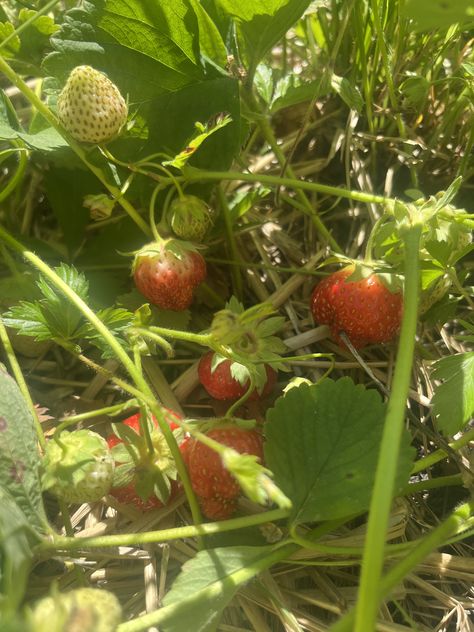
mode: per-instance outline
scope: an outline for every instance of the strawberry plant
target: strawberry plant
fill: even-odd
[[[343,631],[467,629],[473,579],[468,542],[473,530],[472,419],[474,412],[472,296],[473,54],[471,31],[473,2],[254,0],[166,0],[5,2],[0,6],[0,622],[1,630],[106,632],[254,630],[264,632],[314,630]]]

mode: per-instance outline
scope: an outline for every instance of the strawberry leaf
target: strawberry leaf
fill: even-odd
[[[266,427],[265,462],[273,473],[275,482],[294,504],[291,519],[295,523],[337,519],[366,510],[369,506],[383,428],[386,408],[377,392],[354,384],[350,378],[343,378],[337,381],[326,379],[312,386],[303,385],[290,389],[285,396],[278,399],[274,407],[268,411]],[[404,433],[397,478],[397,490],[407,482],[413,458],[413,451],[409,446],[409,435]]]
[[[184,564],[182,570],[163,600],[163,608],[155,614],[154,621],[163,632],[181,632],[186,629],[194,632],[213,632],[217,629],[223,610],[231,600],[241,585],[259,572],[265,565],[265,559],[273,551],[271,546],[254,547],[249,546],[219,548],[199,552],[195,557]]]
[[[0,365],[0,486],[14,498],[17,506],[25,516],[30,528],[40,534],[48,530],[42,499],[38,464],[40,460],[37,444],[37,437],[32,416],[17,384]]]
[[[431,375],[434,380],[443,380],[442,384],[438,386],[432,399],[433,413],[437,421],[438,428],[446,435],[453,435],[460,431],[474,414],[474,352],[467,352],[443,358],[434,363]]]
[[[228,115],[219,115],[217,122],[210,121],[205,125],[199,122],[195,122],[196,131],[193,135],[187,142],[185,148],[181,151],[171,160],[163,162],[163,165],[174,167],[181,170],[182,168],[199,148],[202,143],[210,136],[217,131],[229,124],[233,119]]]
[[[32,531],[30,522],[11,494],[0,483],[0,503],[1,507],[0,516],[0,593],[2,597],[2,614],[9,611],[13,612],[20,606],[25,590],[33,556],[32,545],[37,543],[38,539]],[[23,629],[18,626],[18,630]]]

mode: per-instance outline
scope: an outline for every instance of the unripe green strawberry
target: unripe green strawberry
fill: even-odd
[[[63,431],[56,442],[54,438],[47,443],[43,463],[43,489],[48,490],[56,496],[70,503],[95,502],[108,493],[113,482],[114,468],[114,460],[105,439],[91,430],[84,429],[71,432]]]
[[[115,595],[105,590],[93,588],[80,588],[66,593],[45,597],[38,602],[31,613],[30,618],[32,632],[114,632],[121,621],[122,615],[122,609]]]
[[[175,198],[169,208],[171,229],[179,237],[183,239],[197,242],[201,242],[212,223],[211,209],[204,201],[193,195],[184,195],[181,197]]]
[[[117,135],[125,123],[128,115],[128,109],[125,101],[118,89],[103,73],[89,66],[77,66],[72,71],[57,101],[59,120],[71,136],[78,141],[97,144],[109,141]]]

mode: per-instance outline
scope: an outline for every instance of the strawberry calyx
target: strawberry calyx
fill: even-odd
[[[173,238],[164,238],[148,243],[138,250],[130,253],[134,255],[134,260],[132,266],[132,275],[138,266],[145,260],[163,260],[164,254],[169,253],[173,255],[177,260],[182,261],[185,257],[186,253],[198,252],[199,248],[197,245],[189,241],[175,239]]]
[[[131,488],[128,496],[132,497],[134,492],[145,502],[155,496],[163,505],[168,501],[173,490],[176,486],[178,475],[174,458],[168,444],[155,419],[147,419],[148,429],[151,441],[152,451],[150,451],[148,443],[140,433],[140,414],[128,418],[124,423],[113,424],[114,435],[109,436],[107,441],[115,462],[115,472],[112,486],[113,490],[117,490],[119,496],[127,496],[127,488]],[[164,412],[178,445],[182,444],[184,440],[184,431],[172,421],[175,416],[169,411]]]
[[[248,370],[249,366],[255,367],[255,378],[265,379],[265,373],[263,364],[267,364],[275,370],[285,370],[281,355],[288,350],[282,339],[275,335],[285,325],[285,317],[275,316],[275,310],[270,303],[262,303],[245,310],[242,305],[234,296],[226,304],[225,309],[221,310],[214,316],[210,329],[211,336],[214,342],[226,352],[233,365],[240,365],[232,369],[234,376],[242,385],[249,377]],[[211,370],[215,370],[225,358],[221,354],[217,354]],[[247,374],[243,371],[242,366],[247,369]]]

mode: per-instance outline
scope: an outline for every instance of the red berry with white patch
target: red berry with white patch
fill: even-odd
[[[185,247],[175,240],[171,242],[153,242],[144,247],[136,254],[133,266],[133,275],[137,289],[153,304],[163,309],[178,311],[186,310],[192,303],[194,290],[206,278],[206,263],[202,256],[196,251]]]

